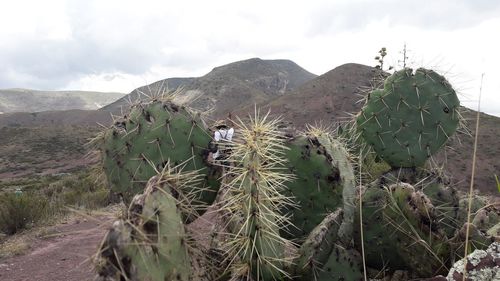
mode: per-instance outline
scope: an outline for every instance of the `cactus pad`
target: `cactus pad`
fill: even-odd
[[[325,133],[310,130],[309,132],[292,140],[287,143],[286,160],[285,167],[295,176],[294,180],[287,183],[290,198],[292,196],[299,207],[287,210],[292,214],[292,223],[295,227],[289,228],[281,234],[286,237],[304,239],[325,217],[329,213],[334,211],[339,207],[345,206],[346,218],[346,236],[351,236],[348,229],[352,228],[353,216],[355,187],[353,170],[346,150],[342,144]]]
[[[185,171],[200,170],[205,177],[199,184],[198,188],[203,188],[207,192],[200,192],[198,200],[211,203],[215,197],[216,191],[219,185],[213,170],[205,167],[204,156],[211,137],[204,129],[202,120],[194,113],[183,107],[174,104],[168,101],[158,101],[135,105],[128,116],[116,121],[112,127],[105,132],[103,148],[103,165],[113,193],[122,196],[125,202],[129,202],[134,195],[142,192],[148,180],[162,170],[168,161],[173,167],[178,165]]]
[[[372,146],[378,155],[393,167],[404,167],[421,166],[427,158],[436,152],[449,138],[455,131],[459,124],[459,101],[454,90],[444,77],[431,70],[420,68],[413,73],[412,69],[408,68],[396,72],[385,80],[383,89],[373,90],[369,95],[365,105],[357,117],[357,126],[365,141]]]
[[[420,276],[433,276],[446,268],[450,251],[445,234],[437,229],[435,209],[425,194],[414,189],[411,185],[403,183],[397,183],[384,188],[368,188],[363,195],[363,223],[366,260],[368,266],[378,268],[388,267],[392,269],[409,269]],[[355,237],[359,246],[359,230],[355,228]],[[359,220],[356,216],[356,224],[359,225]]]

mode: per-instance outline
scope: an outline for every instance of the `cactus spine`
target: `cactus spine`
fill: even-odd
[[[239,137],[232,145],[232,153],[229,159],[234,165],[228,174],[228,190],[223,201],[223,211],[230,213],[230,239],[223,247],[226,251],[230,261],[233,277],[238,276],[244,280],[282,280],[287,274],[283,268],[285,261],[285,247],[288,241],[280,236],[280,230],[289,220],[279,212],[282,207],[292,204],[290,200],[283,195],[284,182],[290,179],[290,175],[286,174],[279,170],[279,166],[283,161],[283,141],[277,129],[277,121],[267,121],[268,115],[261,117],[257,113],[248,126],[241,123],[241,127],[237,130]]]

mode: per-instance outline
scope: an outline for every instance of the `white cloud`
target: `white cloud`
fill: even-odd
[[[189,1],[69,0],[39,1],[17,0],[2,4],[0,11],[0,88],[19,87],[46,89],[77,89],[128,92],[137,87],[166,77],[201,76],[216,66],[238,60],[256,57],[270,59],[289,58],[313,73],[321,74],[341,64],[351,62],[374,65],[373,57],[381,46],[385,46],[390,51],[386,61],[395,65],[400,57],[398,52],[406,41],[410,50],[410,60],[414,66],[435,67],[445,72],[464,95],[463,100],[467,106],[473,106],[477,98],[481,73],[486,73],[483,88],[483,110],[500,115],[500,102],[495,95],[500,89],[500,71],[496,65],[500,60],[500,42],[494,37],[500,28],[500,2],[484,0],[470,1],[462,0],[454,1],[450,0],[408,3],[395,0],[369,1],[365,0],[319,1]]]

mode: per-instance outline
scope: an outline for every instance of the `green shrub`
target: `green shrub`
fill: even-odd
[[[29,193],[25,193],[21,195],[18,195],[11,193],[0,195],[0,231],[6,234],[10,235],[20,231],[42,219],[47,216],[49,209],[49,202],[47,198]]]
[[[28,178],[6,183],[0,184],[0,232],[10,235],[38,222],[42,219],[49,219],[65,213],[70,209],[96,209],[108,205],[109,190],[103,181],[97,180],[97,172],[91,170],[87,170],[77,174],[65,175],[61,177],[50,177]],[[20,189],[25,192],[20,196],[13,193],[13,189]]]

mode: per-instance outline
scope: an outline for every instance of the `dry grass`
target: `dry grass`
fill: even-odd
[[[0,258],[5,258],[24,254],[30,249],[31,241],[30,237],[27,235],[17,235],[7,238],[5,241],[1,242],[0,253]]]
[[[82,221],[87,221],[97,220],[96,217],[105,217],[120,218],[125,209],[123,205],[110,205],[108,206],[92,210],[79,210],[68,208],[64,214],[60,214],[44,221],[43,224],[32,227],[34,228],[23,230],[22,232],[9,236],[0,237],[0,259],[26,254],[32,247],[36,241],[67,235],[68,233],[61,232],[56,229],[55,226],[74,222],[78,223]]]

